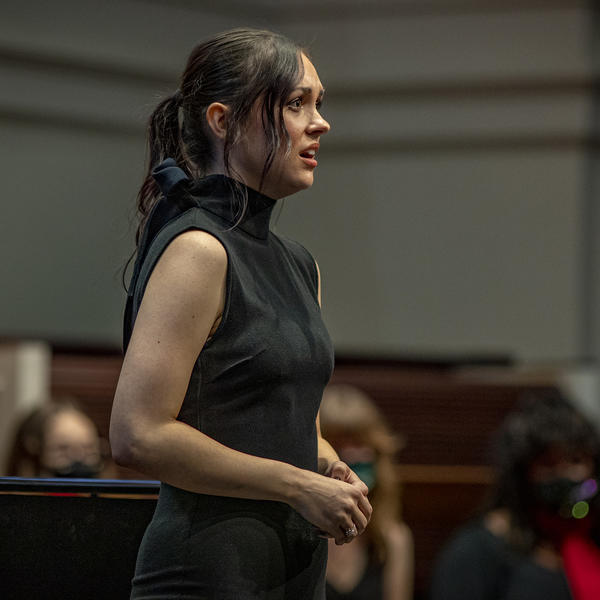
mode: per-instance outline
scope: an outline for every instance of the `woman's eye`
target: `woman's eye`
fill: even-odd
[[[295,98],[295,99],[288,103],[288,106],[293,109],[297,109],[301,108],[302,104],[302,99],[300,98]]]

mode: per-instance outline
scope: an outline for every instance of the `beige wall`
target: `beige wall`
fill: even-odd
[[[522,2],[512,9],[499,2],[373,2],[366,11],[362,2],[305,3],[299,12],[293,3],[258,2],[248,11],[248,3],[226,1],[208,13],[194,7],[203,3],[126,0],[119,3],[61,1],[25,3],[4,9],[0,27],[0,168],[3,196],[0,278],[6,285],[0,299],[0,334],[21,334],[119,345],[123,296],[117,271],[132,248],[129,219],[143,160],[143,119],[161,91],[170,89],[194,40],[232,25],[253,24],[275,28],[309,44],[327,90],[326,115],[334,127],[323,145],[314,189],[286,200],[277,228],[305,243],[317,257],[323,274],[325,315],[338,351],[398,354],[506,352],[527,360],[574,359],[600,351],[594,304],[596,253],[591,244],[600,223],[592,224],[590,136],[593,122],[591,21],[587,5],[570,2]]]

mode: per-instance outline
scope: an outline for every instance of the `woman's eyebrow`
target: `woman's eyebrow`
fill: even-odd
[[[312,89],[311,87],[307,87],[299,86],[293,91],[300,90],[306,94],[310,94],[312,93]],[[324,88],[321,88],[318,95],[319,98],[323,97],[325,90]]]

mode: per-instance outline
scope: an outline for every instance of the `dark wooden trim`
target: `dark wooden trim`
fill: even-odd
[[[402,369],[434,371],[438,372],[466,367],[485,366],[510,367],[516,364],[514,358],[507,354],[485,353],[470,354],[424,355],[372,355],[346,354],[342,353],[336,353],[335,363],[336,367],[369,366],[388,369]]]
[[[451,485],[472,484],[486,486],[492,483],[493,479],[493,471],[491,467],[479,465],[432,465],[410,464],[398,464],[396,469],[399,480],[405,485],[410,484],[444,484]]]

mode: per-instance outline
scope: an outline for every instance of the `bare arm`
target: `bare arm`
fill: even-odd
[[[406,524],[395,522],[390,525],[385,534],[386,539],[387,553],[383,576],[384,600],[411,600],[413,596],[414,568],[414,550],[412,533]]]
[[[154,269],[147,286],[124,361],[115,396],[111,418],[110,438],[114,456],[118,463],[134,468],[160,480],[193,492],[253,499],[285,501],[318,527],[338,539],[349,521],[368,510],[352,486],[282,462],[253,456],[231,449],[176,419],[180,410],[194,364],[221,313],[224,304],[227,257],[225,250],[215,238],[201,231],[190,231],[179,236],[168,246]]]

